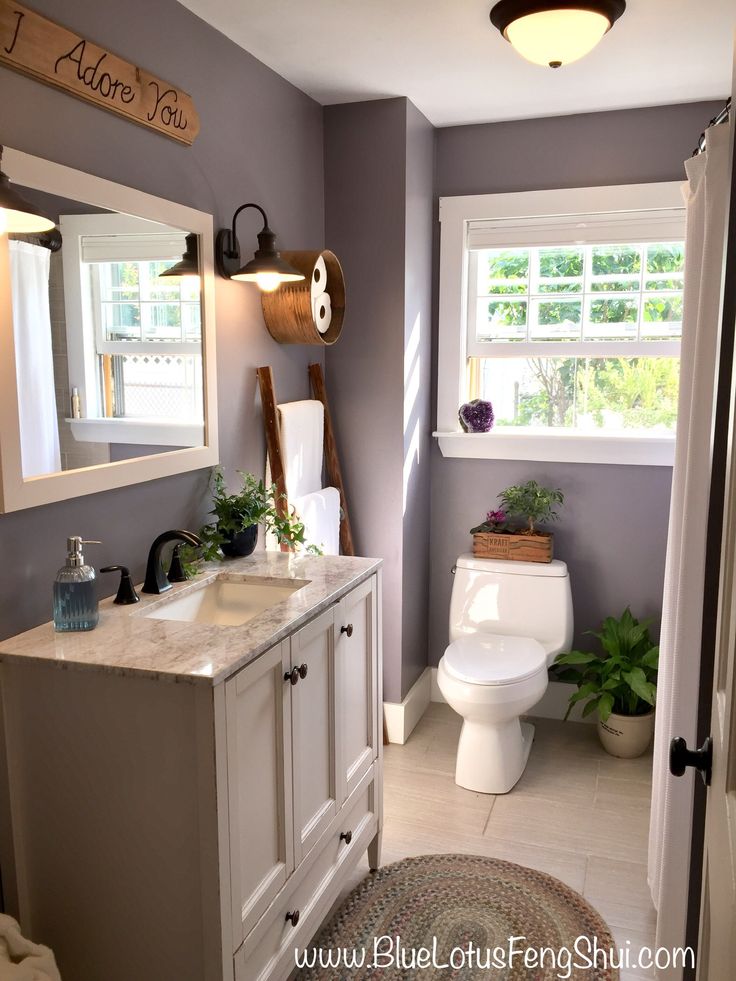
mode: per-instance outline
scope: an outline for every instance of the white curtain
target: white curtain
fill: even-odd
[[[711,459],[711,438],[729,163],[729,124],[711,128],[707,134],[707,151],[685,162],[687,181],[683,188],[687,209],[683,324],[679,405],[664,589],[654,753],[648,877],[654,904],[658,911],[657,944],[670,948],[683,943],[687,903],[694,770],[688,769],[681,779],[670,776],[668,766],[669,742],[675,736],[683,736],[693,748],[696,736],[703,587]],[[680,972],[657,972],[658,979],[680,977]]]
[[[11,288],[18,397],[22,470],[24,478],[58,472],[61,468],[59,436],[56,403],[49,299],[50,253],[48,249],[24,242],[10,241]]]

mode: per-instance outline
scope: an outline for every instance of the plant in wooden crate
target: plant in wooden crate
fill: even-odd
[[[605,749],[612,755],[625,758],[639,756],[648,748],[653,734],[659,649],[652,641],[649,632],[650,621],[637,621],[628,607],[619,618],[609,617],[603,621],[600,632],[587,631],[599,640],[603,653],[572,651],[558,655],[554,664],[562,669],[556,672],[559,680],[573,682],[578,690],[570,696],[566,719],[575,704],[585,702],[581,715],[586,716],[597,710],[599,737]]]
[[[476,556],[481,557],[540,562],[550,562],[553,554],[553,538],[551,533],[539,529],[538,525],[558,519],[557,507],[564,503],[564,496],[561,490],[543,487],[533,479],[523,484],[510,486],[498,495],[502,508],[488,512],[485,522],[471,529],[473,536],[473,551]],[[513,527],[514,520],[524,522],[521,527]]]

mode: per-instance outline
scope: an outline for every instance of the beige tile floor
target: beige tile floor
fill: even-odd
[[[652,945],[654,940],[655,916],[646,882],[646,868],[652,755],[629,761],[611,758],[599,746],[595,726],[537,719],[535,740],[525,773],[510,794],[496,797],[472,793],[454,784],[455,751],[462,721],[447,705],[433,703],[405,745],[385,746],[383,865],[411,855],[452,851],[483,854],[512,861],[552,874],[583,894],[606,920],[618,945]],[[622,981],[634,981],[654,974],[622,973]],[[355,875],[360,878],[366,873],[365,861]]]

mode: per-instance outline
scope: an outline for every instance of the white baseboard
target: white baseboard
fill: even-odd
[[[427,667],[414,684],[401,703],[383,702],[387,736],[389,743],[404,744],[430,704],[432,692],[432,671],[436,674],[436,670]]]
[[[546,718],[560,720],[564,718],[570,696],[577,688],[571,684],[551,680],[543,697],[534,707],[530,715],[541,718]],[[431,702],[444,702],[445,700],[437,684],[437,667],[431,669]],[[580,704],[574,707],[569,720],[580,722],[591,723],[596,723],[596,717],[594,712],[586,718],[582,718]]]

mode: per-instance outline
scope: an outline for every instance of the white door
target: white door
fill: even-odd
[[[711,722],[712,754],[712,775],[707,797],[700,932],[697,978],[701,981],[731,981],[736,972],[736,706],[734,699],[736,695],[736,470],[736,414],[732,405],[730,444],[727,476],[718,609],[718,623]]]
[[[337,770],[335,756],[335,727],[336,705],[334,625],[334,607],[291,636],[291,668],[294,684],[290,685],[292,702],[292,752],[295,861],[298,865],[329,824],[337,809]]]
[[[266,653],[226,683],[227,768],[230,834],[233,941],[236,949],[286,881],[294,867],[291,769],[291,698],[289,645],[286,641]]]
[[[336,663],[339,696],[337,721],[339,780],[339,802],[344,801],[354,790],[377,756],[378,722],[376,715],[377,660],[376,655],[377,638],[376,580],[374,576],[339,601],[335,619]]]

